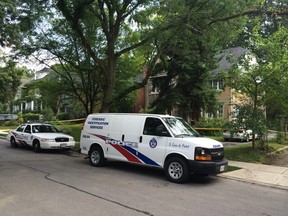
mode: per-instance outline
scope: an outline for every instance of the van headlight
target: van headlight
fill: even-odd
[[[196,147],[195,150],[195,154],[194,159],[200,161],[211,161],[212,159],[210,151],[210,149],[208,149],[200,147]]]
[[[74,141],[74,138],[72,137],[68,139],[70,140],[68,141]]]

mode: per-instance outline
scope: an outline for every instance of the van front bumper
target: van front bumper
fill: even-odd
[[[188,163],[189,169],[191,173],[198,174],[216,174],[221,173],[227,170],[228,162],[228,160],[224,158],[220,161],[199,161],[189,160]]]

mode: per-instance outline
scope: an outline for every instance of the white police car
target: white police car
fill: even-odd
[[[39,152],[42,149],[69,149],[75,147],[75,142],[73,137],[66,134],[61,133],[57,128],[52,125],[48,124],[33,123],[31,124],[23,124],[19,126],[14,130],[9,131],[7,139],[10,143],[12,147],[16,147],[19,145],[27,145],[32,147],[35,152]]]

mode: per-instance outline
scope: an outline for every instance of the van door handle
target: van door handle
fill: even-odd
[[[122,136],[122,141],[124,141],[124,133]]]
[[[139,142],[142,143],[142,136],[140,136]]]

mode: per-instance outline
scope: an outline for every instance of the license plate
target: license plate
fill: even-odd
[[[223,166],[220,166],[220,172],[226,171],[225,170],[225,165],[221,165]]]
[[[64,148],[67,147],[67,144],[60,144],[60,148]]]

